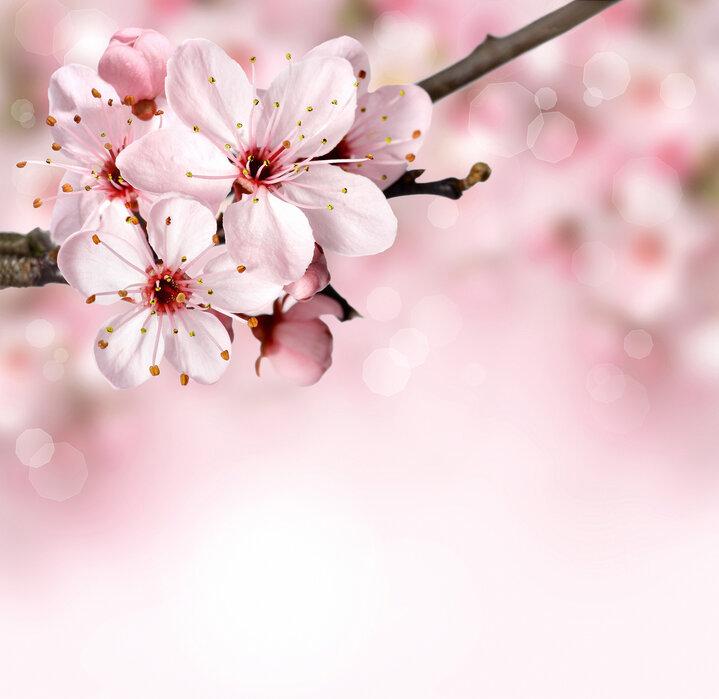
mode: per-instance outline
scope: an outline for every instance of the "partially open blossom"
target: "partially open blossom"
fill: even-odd
[[[275,301],[272,315],[262,315],[257,317],[258,324],[252,329],[253,334],[261,341],[261,352],[256,364],[256,371],[259,377],[262,358],[268,358],[277,372],[284,378],[298,385],[305,386],[316,383],[331,366],[333,339],[329,327],[319,318],[324,315],[333,315],[342,318],[342,310],[338,302],[324,295],[318,295],[307,301],[300,301],[286,311],[282,310],[286,299]]]
[[[315,250],[313,258],[304,275],[297,281],[285,286],[285,290],[290,296],[299,301],[308,300],[328,285],[330,281],[330,275],[324,253],[322,249],[319,245],[315,245]]]
[[[373,92],[369,92],[370,68],[367,53],[358,41],[348,36],[343,36],[327,41],[311,50],[304,58],[327,57],[343,57],[351,63],[359,84],[356,117],[351,127],[332,152],[332,156],[344,161],[340,165],[343,169],[361,174],[369,178],[383,189],[397,181],[415,159],[429,129],[432,111],[432,102],[426,91],[416,85],[411,84],[383,86]],[[367,154],[374,156],[368,162],[358,161]]]
[[[166,87],[168,102],[178,117],[195,133],[189,144],[185,132],[173,127],[150,134],[124,152],[120,161],[124,176],[138,188],[158,193],[170,190],[201,198],[213,207],[231,190],[239,200],[231,204],[223,215],[228,250],[238,264],[264,269],[283,285],[301,278],[313,258],[315,241],[325,249],[346,255],[371,255],[387,249],[395,240],[397,221],[383,194],[371,181],[332,166],[338,159],[325,159],[351,127],[355,115],[357,82],[349,61],[338,57],[312,57],[294,63],[288,53],[288,64],[266,91],[258,91],[240,66],[209,40],[195,39],[183,43],[169,60]],[[208,197],[204,189],[213,186],[214,194]]]
[[[167,62],[173,50],[172,45],[166,37],[153,29],[127,28],[114,33],[98,65],[98,74],[116,90],[123,100],[131,104],[135,115],[144,120],[152,117],[156,109],[156,98],[164,95],[164,83],[167,71]]]
[[[111,318],[97,333],[95,355],[100,370],[115,387],[133,387],[160,373],[159,363],[164,355],[180,374],[180,383],[185,386],[191,379],[201,383],[213,383],[219,379],[230,358],[230,338],[225,327],[211,311],[252,313],[264,309],[282,290],[236,265],[226,253],[210,257],[215,248],[216,222],[213,214],[199,202],[185,198],[170,197],[158,200],[149,212],[147,236],[136,218],[119,219],[115,215],[107,217],[97,233],[82,232],[72,235],[59,250],[58,265],[68,282],[85,296],[87,303],[107,303],[122,302],[128,306],[124,312]]]
[[[159,124],[159,118],[149,122],[138,122],[127,106],[123,105],[114,89],[89,68],[79,65],[69,65],[60,68],[52,75],[48,91],[50,111],[46,121],[52,134],[52,156],[43,161],[22,161],[16,165],[23,168],[29,163],[59,168],[65,170],[57,195],[44,201],[56,200],[51,219],[50,228],[53,239],[60,244],[70,235],[80,230],[93,230],[102,224],[103,214],[111,208],[118,208],[125,213],[135,213],[149,207],[151,200],[124,179],[117,164],[118,155],[132,142]],[[39,197],[33,204],[38,207],[45,203]]]

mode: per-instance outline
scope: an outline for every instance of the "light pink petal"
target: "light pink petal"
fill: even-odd
[[[83,192],[84,184],[94,184],[94,180],[90,177],[74,172],[66,172],[58,186],[58,197],[53,207],[50,223],[50,230],[53,241],[59,244],[63,242],[72,234],[84,228],[91,229],[99,225],[101,207],[107,201],[104,194],[95,192]],[[62,184],[70,184],[73,189],[73,193],[67,193],[62,190]],[[119,206],[124,206],[118,202]]]
[[[348,157],[360,158],[372,153],[374,159],[361,163],[351,163],[341,166],[349,171],[368,177],[384,189],[394,182],[403,174],[422,146],[430,125],[432,110],[431,100],[426,91],[415,85],[393,85],[381,87],[376,91],[365,95],[359,100],[356,120],[343,142],[343,150]]]
[[[160,364],[164,350],[164,341],[162,336],[158,337],[159,327],[158,316],[153,316],[145,309],[131,309],[128,313],[113,317],[101,328],[96,337],[94,351],[97,364],[104,376],[117,388],[132,388],[141,384],[151,377],[150,368],[153,364]],[[142,327],[147,328],[145,333],[141,332]]]
[[[332,364],[333,336],[326,325],[320,319],[302,322],[282,321],[274,329],[272,341],[265,351],[265,355],[269,358],[276,371],[284,378],[298,385],[307,386],[317,382]]]
[[[310,225],[304,213],[298,208],[281,200],[261,186],[254,195],[244,196],[241,201],[230,205],[224,215],[224,227],[228,250],[236,263],[244,265],[247,270],[267,279],[284,285],[300,278],[311,261],[314,251],[314,244]]]
[[[291,155],[295,160],[301,157],[314,157],[330,152],[349,130],[354,120],[357,91],[351,65],[342,58],[327,58],[317,57],[291,63],[275,78],[263,98],[263,111],[256,128],[257,140],[276,148],[286,139],[292,144]],[[269,137],[264,139],[269,121],[273,123]],[[277,109],[275,103],[280,105]]]
[[[324,249],[350,256],[368,255],[380,253],[392,245],[396,236],[397,220],[381,190],[368,178],[348,173],[336,166],[314,163],[306,173],[282,187],[282,192],[289,200],[306,207],[305,212],[310,222],[315,239]]]
[[[122,106],[115,90],[88,67],[74,64],[59,68],[51,77],[48,90],[49,112],[58,122],[51,128],[52,139],[64,147],[57,160],[84,164],[91,169],[101,165],[108,158],[102,144],[109,142],[117,148],[121,147],[130,131],[127,119],[132,116],[130,108]],[[92,89],[98,90],[102,98],[93,97]],[[81,115],[81,123],[75,123],[75,115]],[[108,98],[114,101],[113,108],[107,105]]]
[[[184,127],[176,126],[158,130],[148,134],[125,149],[118,157],[117,164],[125,180],[135,188],[156,194],[177,193],[195,198],[206,204],[215,213],[230,190],[237,170],[208,140]],[[199,174],[226,176],[226,179],[204,179],[186,176],[188,172]]]
[[[184,197],[168,196],[158,200],[150,211],[148,221],[148,235],[150,243],[157,254],[170,268],[175,269],[184,263],[188,264],[213,245],[212,237],[217,233],[216,219],[208,208],[196,200]]]
[[[236,146],[240,134],[247,128],[254,92],[242,68],[217,45],[205,39],[190,39],[179,46],[169,61],[167,70],[166,91],[170,106],[188,127],[196,126],[219,147],[223,149],[225,142]],[[244,125],[238,129],[237,123]]]
[[[360,96],[366,93],[370,80],[370,67],[369,58],[366,51],[360,42],[350,36],[342,36],[327,41],[313,48],[302,59],[321,57],[342,57],[351,63],[355,77],[359,81],[358,94]]]
[[[320,246],[316,244],[313,259],[302,277],[297,281],[285,286],[285,291],[298,301],[306,300],[311,298],[329,284],[330,280],[330,276],[325,255]]]
[[[284,315],[285,319],[293,321],[304,321],[316,319],[324,315],[333,315],[341,320],[343,313],[342,308],[336,300],[324,295],[319,294],[308,300],[298,302],[287,311]]]
[[[226,253],[211,260],[204,268],[202,274],[203,283],[202,288],[198,293],[206,303],[232,313],[244,313],[250,315],[256,315],[266,310],[282,292],[281,284],[262,278],[258,273],[247,270],[238,273],[238,264]]]
[[[203,384],[211,384],[218,380],[227,368],[229,362],[221,357],[221,352],[230,351],[231,345],[230,338],[223,324],[211,313],[199,310],[190,310],[186,309],[175,314],[173,322],[178,332],[174,334],[171,323],[165,323],[165,356],[178,372],[187,374],[193,380]]]
[[[143,282],[146,278],[144,271],[152,262],[148,248],[142,244],[138,228],[122,221],[110,224],[110,219],[118,219],[117,215],[106,218],[103,228],[97,234],[101,244],[96,244],[93,240],[94,232],[79,232],[72,235],[61,246],[58,256],[58,266],[68,283],[86,297],[107,292],[116,292],[125,289],[129,286]],[[113,303],[120,300],[119,295],[97,295],[96,302],[102,304]]]

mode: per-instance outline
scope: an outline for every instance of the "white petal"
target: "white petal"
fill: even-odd
[[[106,292],[123,290],[131,285],[144,282],[147,278],[143,271],[153,262],[148,248],[142,241],[138,228],[118,219],[117,212],[105,218],[103,227],[96,234],[90,231],[80,232],[71,235],[61,246],[58,256],[58,266],[63,275],[71,286],[79,291],[86,297]],[[119,296],[109,295],[96,297],[97,302],[104,304],[119,301]],[[100,242],[96,244],[92,238],[96,235]]]
[[[158,255],[170,268],[175,269],[184,262],[189,263],[211,246],[213,237],[217,231],[216,219],[211,211],[198,201],[184,197],[169,196],[159,199],[150,210],[148,221],[148,235],[150,243]]]
[[[262,278],[260,274],[247,270],[238,273],[238,264],[226,253],[211,260],[205,267],[202,274],[203,286],[199,293],[206,302],[217,308],[234,313],[244,313],[250,315],[256,315],[266,310],[282,292],[282,284]],[[207,293],[211,290],[212,294]]]
[[[150,316],[149,311],[137,309],[139,313],[131,318],[134,308],[129,312],[110,319],[99,331],[96,338],[94,352],[99,369],[116,388],[130,388],[138,386],[150,377],[150,366],[160,363],[164,350],[164,338],[158,336],[159,327],[158,316]],[[140,332],[143,327],[147,329],[146,333]],[[154,352],[157,341],[157,353]],[[107,328],[113,328],[110,333]]]
[[[260,187],[255,194],[243,197],[241,201],[230,205],[224,215],[224,226],[228,250],[237,264],[243,264],[248,270],[262,277],[283,285],[298,279],[303,275],[313,256],[314,246],[310,225],[304,213],[297,207],[287,203]]]
[[[377,254],[393,245],[397,229],[397,219],[383,194],[372,181],[366,178],[348,173],[336,166],[313,163],[310,170],[291,182],[283,185],[281,193],[299,206],[316,207],[304,209],[311,226],[315,240],[324,248],[344,255],[355,256]]]
[[[273,81],[263,98],[263,111],[256,130],[257,139],[263,144],[268,121],[275,119],[267,145],[277,147],[285,140],[289,140],[293,146],[286,157],[296,158],[322,155],[330,151],[349,130],[354,120],[357,91],[351,65],[342,58],[309,58],[287,66]],[[276,109],[274,103],[280,103]]]
[[[366,51],[360,42],[350,36],[342,36],[327,41],[311,49],[302,59],[333,56],[344,58],[351,63],[355,76],[359,82],[358,96],[363,95],[367,90],[370,80],[370,67],[369,58]]]
[[[204,137],[183,127],[176,126],[161,129],[145,136],[121,152],[117,160],[123,178],[135,188],[157,194],[177,193],[196,198],[206,204],[214,213],[230,191],[237,168]],[[187,176],[187,172],[209,175],[225,175],[226,179],[210,180]]]
[[[174,333],[168,322],[164,329],[166,341],[165,346],[166,357],[179,373],[185,373],[193,380],[203,384],[215,383],[226,370],[229,362],[221,357],[221,352],[230,351],[230,338],[223,324],[211,313],[198,310],[184,310],[175,314],[174,322],[178,332]]]
[[[236,145],[240,134],[247,126],[254,92],[242,68],[214,43],[204,39],[190,39],[179,46],[169,61],[167,68],[166,91],[169,102],[172,108],[188,127],[198,126],[200,131],[221,148],[227,143]],[[241,129],[236,128],[238,123],[244,124]]]

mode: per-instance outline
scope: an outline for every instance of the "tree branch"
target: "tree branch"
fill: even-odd
[[[498,67],[550,40],[568,31],[620,1],[618,0],[574,0],[559,9],[541,18],[512,34],[502,37],[497,37],[490,35],[465,58],[418,83],[418,85],[428,92],[433,101],[437,101],[473,82]]]
[[[409,170],[396,182],[383,191],[387,198],[421,194],[441,196],[453,199],[459,199],[464,192],[479,182],[484,182],[491,176],[491,168],[485,163],[476,163],[465,178],[460,179],[455,177],[446,178],[442,180],[423,183],[417,182],[417,179],[426,171],[422,170]]]
[[[49,283],[65,283],[57,265],[57,255],[58,247],[53,244],[48,233],[36,228],[27,234],[0,232],[0,289],[10,287],[33,287],[42,286]]]

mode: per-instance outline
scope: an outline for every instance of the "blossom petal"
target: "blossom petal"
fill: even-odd
[[[58,197],[53,207],[50,223],[50,230],[53,241],[59,244],[63,242],[72,234],[84,229],[91,229],[100,225],[101,207],[107,200],[104,194],[92,191],[86,192],[81,191],[85,184],[92,184],[93,180],[82,174],[74,172],[67,172],[58,186]],[[73,191],[66,194],[61,187],[65,184],[69,184]],[[118,204],[126,210],[119,201]]]
[[[187,374],[193,380],[203,384],[210,384],[216,382],[226,370],[228,363],[220,354],[225,351],[229,352],[231,344],[230,338],[223,324],[211,313],[194,309],[186,309],[176,313],[173,321],[178,332],[174,333],[170,323],[166,323],[164,328],[165,338],[165,356],[178,372]]]
[[[269,193],[266,188],[260,187],[254,196],[248,196],[228,207],[223,219],[228,250],[237,264],[241,264],[251,271],[269,280],[284,284],[297,280],[303,275],[312,258],[314,251],[314,243],[308,219],[300,209]]]
[[[380,187],[385,188],[397,180],[407,169],[409,162],[413,161],[424,140],[430,124],[432,112],[432,102],[426,91],[415,85],[393,85],[381,87],[377,91],[364,95],[358,102],[357,119],[343,141],[343,147],[349,157],[360,158],[372,153],[373,159],[362,163],[349,163],[341,166],[350,171],[370,178]]]
[[[360,42],[350,36],[341,36],[322,43],[307,52],[303,59],[318,57],[342,57],[351,63],[355,77],[359,80],[358,97],[366,93],[370,80],[370,64],[368,54]]]
[[[170,196],[158,200],[150,211],[148,221],[148,237],[151,245],[158,255],[170,268],[175,269],[185,262],[191,262],[213,245],[213,237],[217,231],[217,224],[213,213],[205,206],[196,200],[183,197]]]
[[[353,123],[356,104],[356,87],[351,65],[345,59],[316,57],[302,60],[294,64],[290,63],[273,81],[262,99],[263,109],[256,130],[257,138],[274,148],[287,139],[292,145],[287,158],[315,157],[330,152],[348,131]],[[267,139],[263,137],[271,124],[271,129]]]
[[[312,261],[301,278],[295,282],[285,286],[285,291],[298,301],[306,300],[311,298],[329,284],[330,280],[330,275],[327,264],[326,258],[322,249],[319,245],[315,244],[315,249]]]
[[[153,263],[147,245],[142,243],[138,228],[124,222],[117,222],[118,216],[114,215],[106,218],[102,229],[96,234],[86,231],[76,233],[70,236],[61,247],[58,256],[58,267],[70,285],[87,297],[108,292],[124,290],[130,285],[143,283],[146,278],[144,270]],[[113,295],[98,295],[96,299],[98,303],[106,304],[118,301],[120,297]],[[95,239],[101,242],[95,243]]]
[[[203,297],[205,302],[229,312],[256,315],[267,309],[282,292],[282,284],[265,279],[258,273],[247,270],[239,273],[237,263],[226,253],[211,260],[204,268],[202,276],[203,286],[197,293]]]
[[[297,303],[288,310],[284,315],[285,319],[293,321],[303,321],[312,320],[324,315],[333,315],[341,320],[343,313],[341,305],[335,300],[325,295],[319,294],[306,301],[302,301]]]
[[[164,351],[164,342],[162,336],[158,338],[159,328],[158,316],[153,316],[145,309],[132,309],[127,313],[113,317],[101,328],[96,337],[94,353],[100,371],[116,388],[134,388],[150,378],[150,367],[160,362]],[[142,327],[146,329],[145,333],[141,332]]]
[[[237,168],[205,138],[179,125],[161,129],[146,135],[123,150],[116,161],[124,179],[137,189],[159,194],[173,192],[196,198],[204,203],[215,213],[230,190]],[[188,172],[216,176],[226,176],[226,179],[204,179],[186,176]]]
[[[327,325],[321,321],[317,319],[303,322],[285,321],[278,323],[273,332],[272,342],[265,348],[264,355],[270,359],[275,370],[284,378],[300,386],[307,386],[316,383],[331,366],[332,360],[333,337]]]
[[[222,149],[225,143],[237,145],[241,129],[236,124],[248,125],[254,91],[241,66],[229,57],[219,46],[205,39],[190,39],[179,46],[169,61],[167,68],[166,91],[170,106],[189,128],[195,126]]]
[[[350,256],[368,255],[380,253],[392,245],[396,236],[397,220],[385,197],[372,181],[367,178],[348,173],[336,166],[313,163],[309,170],[293,181],[283,184],[282,191],[288,199],[301,207],[315,207],[304,209],[316,240],[324,249]]]

